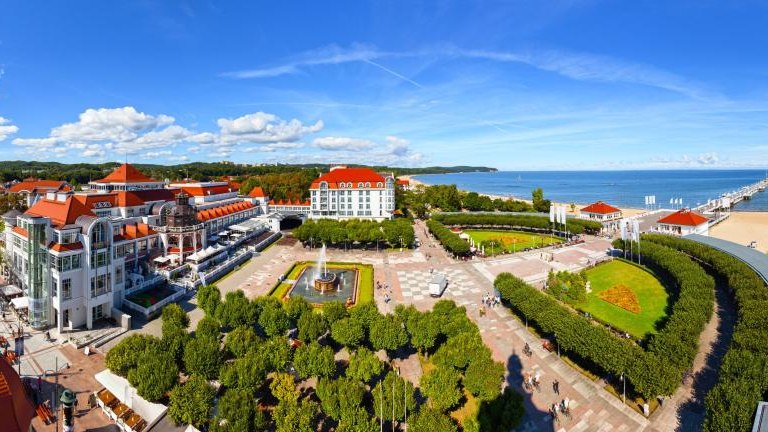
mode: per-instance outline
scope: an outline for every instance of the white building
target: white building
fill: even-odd
[[[658,220],[656,226],[656,231],[661,233],[682,236],[693,234],[708,235],[709,229],[709,219],[689,209],[682,209]]]
[[[605,229],[609,230],[618,229],[622,214],[621,210],[602,201],[598,201],[581,209],[580,208],[579,218],[582,219],[597,221],[602,223]]]
[[[155,264],[158,258],[165,263],[169,255],[176,255],[178,265],[185,262],[185,257],[205,248],[214,235],[231,225],[261,214],[262,207],[238,195],[226,182],[178,183],[167,189],[164,183],[149,178],[129,164],[124,164],[106,177],[90,183],[91,191],[74,192],[70,191],[48,192],[37,200],[25,213],[10,212],[5,215],[5,253],[9,269],[9,282],[21,287],[28,302],[29,324],[38,329],[54,326],[60,331],[64,328],[92,327],[95,320],[113,315],[113,308],[121,307],[126,293],[148,285],[159,276]]]
[[[352,218],[380,220],[391,219],[395,208],[395,180],[392,174],[380,174],[368,168],[349,168],[341,166],[332,168],[329,173],[322,175],[312,183],[310,189],[311,205],[310,218],[352,219]]]

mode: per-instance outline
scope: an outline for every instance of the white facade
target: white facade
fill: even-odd
[[[330,218],[339,220],[356,218],[361,219],[371,219],[379,221],[392,218],[395,207],[395,181],[393,176],[376,174],[371,170],[367,173],[360,169],[351,170],[344,168],[340,168],[317,179],[312,185],[310,192],[311,209],[309,217],[315,219]]]
[[[681,225],[665,223],[657,223],[656,231],[660,233],[679,236],[683,236],[691,234],[698,234],[708,236],[709,232],[709,222],[705,222],[696,226],[686,225]]]

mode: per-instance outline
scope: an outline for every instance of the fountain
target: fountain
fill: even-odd
[[[344,264],[337,264],[327,265],[326,246],[322,245],[316,264],[308,265],[304,268],[294,282],[288,296],[296,295],[306,298],[310,303],[321,304],[332,301],[341,301],[352,305],[356,299],[358,278],[358,271],[354,265]]]
[[[321,293],[332,290],[335,286],[337,282],[337,277],[336,273],[329,272],[327,268],[326,249],[326,245],[323,244],[318,258],[317,267],[315,268],[314,279],[314,288]]]

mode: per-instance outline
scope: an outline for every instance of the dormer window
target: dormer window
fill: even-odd
[[[365,185],[366,188],[370,188],[370,183],[368,182],[366,182]]]
[[[362,188],[364,187],[364,183],[360,182],[358,184],[358,188]]]
[[[384,185],[380,182],[377,183],[377,188],[382,188],[383,186]]]

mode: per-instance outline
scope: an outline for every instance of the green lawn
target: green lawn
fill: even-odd
[[[520,251],[527,247],[539,247],[563,242],[558,238],[545,235],[516,231],[469,230],[465,230],[464,233],[468,234],[475,242],[478,247],[480,243],[489,240],[498,240],[505,248],[501,250],[485,247],[485,255],[496,255],[505,252],[515,252]]]
[[[619,260],[615,260],[611,262],[599,265],[587,271],[587,275],[590,282],[592,292],[587,295],[587,299],[584,303],[576,305],[577,309],[590,313],[596,318],[630,334],[635,338],[642,339],[649,333],[656,333],[655,323],[665,316],[665,309],[667,305],[668,294],[658,279],[650,272],[635,265]],[[636,294],[640,308],[640,312],[635,314],[599,298],[599,293],[618,285],[624,285]]]

